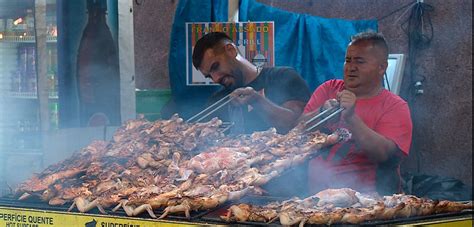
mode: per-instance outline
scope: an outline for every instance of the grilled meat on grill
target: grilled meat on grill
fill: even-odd
[[[263,193],[259,187],[289,168],[302,162],[323,147],[338,142],[329,140],[327,135],[317,132],[302,134],[297,127],[285,135],[277,134],[275,129],[244,135],[226,137],[220,130],[221,121],[216,118],[204,123],[185,123],[177,114],[170,119],[152,122],[142,119],[130,120],[118,129],[110,142],[96,141],[77,152],[70,158],[49,167],[20,185],[17,192],[21,199],[32,197],[38,197],[52,205],[61,205],[72,201],[70,210],[77,208],[81,213],[97,207],[104,214],[109,206],[114,211],[122,208],[130,217],[145,212],[156,218],[154,210],[164,207],[164,213],[158,218],[163,218],[172,213],[184,213],[188,218],[192,210],[212,209],[230,200],[236,200],[248,193]],[[276,213],[263,210],[259,215],[251,214],[256,217],[270,215],[264,219],[274,218]]]
[[[381,198],[374,196],[360,193],[348,188],[340,189],[327,189],[305,199],[294,198],[280,202],[274,202],[267,205],[259,206],[254,206],[250,204],[240,204],[229,207],[226,215],[221,217],[225,221],[240,221],[267,222],[270,220],[262,218],[261,214],[264,210],[268,213],[276,213],[282,225],[309,224],[323,224],[330,225],[335,223],[348,224],[359,224],[370,221],[379,220],[387,220],[397,218],[404,218],[408,217],[430,215],[439,213],[456,212],[473,208],[472,202],[464,203],[449,201],[435,201],[410,195],[398,194]]]

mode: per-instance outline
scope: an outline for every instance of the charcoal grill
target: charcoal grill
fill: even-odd
[[[280,226],[279,219],[270,223],[254,222],[240,222],[228,223],[222,220],[220,216],[225,214],[230,206],[241,203],[248,203],[254,205],[263,205],[272,202],[285,200],[289,198],[258,196],[247,196],[238,201],[232,202],[228,202],[212,210],[191,212],[191,218],[187,219],[184,215],[182,216],[176,214],[167,216],[164,220],[151,219],[145,212],[137,217],[129,217],[122,211],[113,212],[107,208],[108,215],[102,215],[96,208],[85,214],[74,211],[66,212],[71,203],[65,204],[62,206],[51,206],[37,199],[31,199],[23,201],[18,201],[17,199],[9,197],[0,197],[0,213],[11,212],[25,212],[29,214],[34,211],[34,212],[48,215],[52,214],[58,216],[89,217],[90,220],[103,220],[99,218],[107,218],[113,220],[122,220],[141,223],[139,226],[153,226],[157,223],[164,225],[170,224],[175,225],[232,225],[269,226]],[[454,224],[457,226],[472,226],[473,210],[465,210],[457,213],[448,213],[406,218],[400,218],[389,220],[365,222],[361,224],[366,226],[393,225],[421,225],[447,223]],[[156,215],[163,214],[163,210],[155,210]],[[348,224],[336,224],[333,226],[349,226]]]

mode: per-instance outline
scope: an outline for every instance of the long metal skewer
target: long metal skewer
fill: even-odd
[[[203,116],[196,121],[197,122],[199,122],[205,118],[221,108],[227,104],[232,101],[233,97],[230,98],[226,101],[214,109],[212,110],[208,113]]]
[[[235,123],[233,122],[232,121],[229,125],[222,130],[220,131],[223,133],[224,133],[229,130],[232,126],[234,126]]]
[[[308,132],[324,123],[329,120],[336,116],[336,115],[344,110],[344,107],[343,109],[342,107],[338,109],[320,121],[314,125],[306,129],[305,131]]]
[[[200,121],[206,117],[213,113],[224,106],[231,101],[234,97],[230,97],[230,94],[226,95],[226,96],[219,100],[214,103],[197,114],[186,120],[186,124],[187,123],[193,122],[192,121],[205,113],[210,110],[210,112],[201,117],[194,122],[198,122]]]
[[[333,107],[329,108],[320,113],[306,121],[305,124],[306,125],[307,125],[320,117],[333,110],[336,107]]]

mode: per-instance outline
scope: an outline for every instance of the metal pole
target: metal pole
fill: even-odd
[[[46,0],[35,0],[34,20],[36,48],[36,59],[35,59],[37,79],[37,91],[39,112],[40,128],[40,147],[41,151],[40,158],[40,168],[43,168],[43,153],[44,135],[48,132],[50,128],[49,109],[49,90],[47,74],[47,52],[46,48],[47,43],[46,14]]]
[[[121,121],[124,122],[130,119],[136,119],[136,109],[135,78],[134,46],[133,8],[133,0],[119,0],[118,3],[118,46],[120,70],[120,83]]]
[[[228,0],[228,22],[238,22],[239,16],[239,0]]]
[[[34,20],[35,24],[36,55],[35,63],[36,65],[37,87],[37,92],[39,104],[39,117],[41,130],[43,133],[49,131],[50,122],[49,115],[49,110],[48,106],[49,102],[49,91],[47,75],[47,57],[46,42],[47,38],[46,19],[46,0],[35,0]]]

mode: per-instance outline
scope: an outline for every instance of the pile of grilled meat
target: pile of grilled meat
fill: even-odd
[[[269,223],[279,219],[281,225],[293,225],[298,224],[302,227],[305,223],[312,224],[353,224],[370,223],[370,221],[377,221],[418,216],[423,216],[444,213],[459,212],[466,209],[473,209],[472,201],[463,203],[444,200],[440,201],[421,198],[411,195],[395,194],[391,196],[380,197],[373,195],[363,194],[348,188],[343,188],[339,189],[327,189],[305,199],[294,198],[280,202],[272,202],[265,205],[257,206],[243,203],[229,207],[226,215],[220,216],[224,221],[254,222]]]
[[[156,218],[155,211],[160,210],[162,214],[157,218],[163,218],[172,213],[184,213],[188,218],[191,211],[212,209],[230,200],[238,199],[248,193],[258,194],[263,192],[259,187],[289,168],[302,162],[323,147],[337,142],[337,133],[329,135],[317,132],[302,134],[299,126],[285,135],[277,134],[275,129],[246,135],[226,136],[221,132],[221,121],[216,118],[204,123],[186,123],[177,114],[170,119],[152,122],[142,119],[131,120],[118,129],[111,141],[95,141],[62,162],[50,166],[40,173],[33,176],[18,187],[16,194],[20,200],[38,198],[52,205],[64,205],[71,202],[70,210],[76,209],[83,213],[97,207],[100,212],[122,209],[130,216],[135,216],[147,211],[151,217]]]

